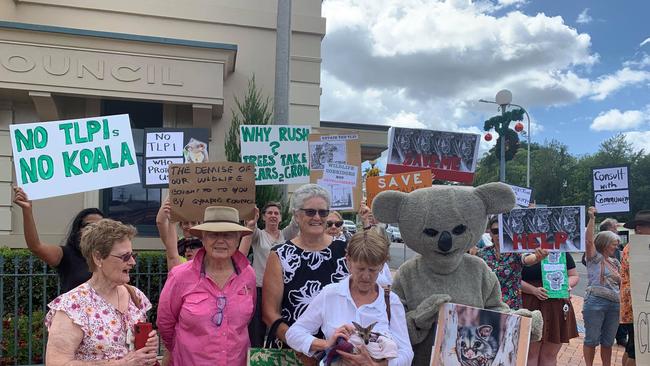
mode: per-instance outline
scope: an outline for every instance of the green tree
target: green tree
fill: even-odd
[[[225,150],[227,160],[233,162],[241,162],[240,129],[240,125],[268,125],[272,123],[273,119],[273,114],[270,97],[264,97],[261,90],[257,88],[255,80],[255,75],[249,80],[247,92],[242,101],[235,96],[236,110],[232,110],[232,122],[225,141]],[[281,227],[287,225],[291,218],[286,200],[282,200],[282,193],[280,186],[270,185],[258,185],[256,188],[256,204],[260,209],[270,201],[282,202],[282,212],[283,220]]]

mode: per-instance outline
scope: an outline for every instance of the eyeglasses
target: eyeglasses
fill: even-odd
[[[335,227],[339,228],[343,225],[343,221],[335,221],[337,222],[331,221],[326,221],[327,227],[337,226]]]
[[[202,243],[200,242],[192,242],[187,245],[186,249],[199,249],[203,247]]]
[[[224,315],[224,311],[226,304],[227,300],[225,296],[219,296],[216,298],[217,306],[217,311],[213,317],[212,318],[212,322],[219,327],[222,324]]]
[[[326,209],[306,209],[300,208],[299,210],[303,211],[307,217],[313,217],[317,214],[322,218],[324,218],[328,216],[330,212],[330,210]]]
[[[121,259],[124,263],[128,262],[132,257],[135,261],[137,258],[138,253],[134,252],[130,252],[120,255],[116,255],[110,254],[110,256],[115,257]]]
[[[500,234],[499,233],[499,229],[497,228],[491,228],[490,230],[491,234],[496,235]]]

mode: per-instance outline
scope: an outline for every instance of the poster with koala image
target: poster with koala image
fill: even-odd
[[[148,128],[144,130],[144,157],[143,184],[145,188],[167,188],[169,181],[168,168],[170,164],[197,163],[205,163],[209,162],[208,151],[210,130],[205,128]]]
[[[531,319],[512,314],[504,313],[457,304],[447,303],[440,307],[435,338],[430,366],[489,366],[493,365],[508,366],[526,366],[531,328]]]
[[[499,215],[499,240],[502,252],[533,252],[540,247],[549,251],[568,252],[585,252],[585,238],[584,234],[585,220],[585,206],[562,206],[560,207],[546,207],[514,209],[508,213]]]
[[[568,274],[566,262],[566,253],[562,252],[551,252],[548,256],[541,261],[542,280],[543,286],[546,290],[549,298],[569,299],[569,287]]]
[[[390,174],[421,170],[425,168],[431,169],[435,179],[458,182],[468,184],[472,183],[477,163],[480,140],[479,134],[392,127],[389,131],[388,138],[388,159],[386,169],[386,173]]]

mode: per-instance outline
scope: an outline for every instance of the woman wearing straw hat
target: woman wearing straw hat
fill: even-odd
[[[239,224],[239,212],[234,208],[219,206],[206,208],[203,224],[193,227],[190,231],[192,235],[202,238],[203,246],[195,256],[194,260],[173,268],[170,273],[160,296],[157,323],[161,337],[171,356],[170,365],[246,365],[247,350],[250,344],[247,327],[253,314],[256,294],[255,287],[255,274],[246,257],[237,250],[241,237],[250,234],[251,230]]]

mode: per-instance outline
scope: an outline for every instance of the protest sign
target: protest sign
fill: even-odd
[[[417,171],[427,168],[431,169],[435,179],[459,182],[468,184],[472,183],[477,162],[480,140],[480,134],[450,132],[392,127],[389,131],[388,138],[388,157],[386,172],[391,174],[412,171]]]
[[[542,280],[544,289],[546,289],[549,298],[559,298],[564,299],[569,298],[569,287],[568,274],[566,262],[566,253],[562,252],[551,252],[548,256],[541,261]]]
[[[335,195],[337,208],[331,208],[339,211],[350,210],[354,211],[360,206],[362,195],[360,170],[361,164],[361,147],[357,134],[339,135],[310,134],[309,139],[310,162],[313,167],[310,171],[310,182],[318,184],[329,190],[333,200]],[[336,179],[336,175],[332,169],[329,173],[325,170],[325,166],[340,167],[349,173],[340,176],[347,176],[348,180]],[[350,174],[354,170],[356,174],[353,178]]]
[[[632,304],[634,319],[634,333],[636,357],[636,365],[650,365],[650,266],[647,265],[650,263],[650,235],[630,235],[629,244],[629,263]]]
[[[207,163],[173,164],[169,166],[169,197],[172,208],[171,215],[172,221],[203,221],[204,209],[210,206],[226,206],[233,207],[239,210],[240,220],[254,219],[255,199],[255,173],[253,164],[247,164],[228,162]]]
[[[366,180],[366,204],[370,207],[376,195],[383,191],[390,190],[394,190],[408,193],[420,188],[431,187],[432,185],[432,174],[430,170],[423,170],[421,171],[410,172],[391,175],[388,174],[383,176],[367,177]]]
[[[337,184],[342,185],[355,186],[358,180],[358,173],[359,167],[350,165],[343,163],[326,163],[323,170],[323,176],[322,180],[329,183]]]
[[[529,208],[515,209],[508,213],[499,215],[499,240],[501,247],[501,252],[532,252],[539,247],[550,251],[571,252],[585,252],[585,238],[584,233],[585,221],[584,206],[563,206],[561,207]]]
[[[450,303],[446,303],[440,306],[430,366],[457,366],[480,365],[523,366],[527,365],[527,361],[532,319],[510,313],[502,313],[485,309]],[[478,341],[480,346],[475,346]]]
[[[277,125],[240,125],[241,154],[242,162],[254,164],[256,181],[257,185],[308,183],[310,179],[308,141],[311,127],[307,126]]]
[[[166,188],[168,185],[168,164],[196,163],[204,163],[209,161],[208,154],[209,129],[199,128],[148,128],[144,130],[144,152],[145,166],[143,174],[144,187],[149,188]]]
[[[612,167],[592,168],[593,189],[594,201],[598,214],[625,213],[630,211],[629,176],[629,166],[616,166]]]
[[[515,194],[516,201],[516,205],[520,207],[525,208],[529,207],[532,196],[532,189],[528,188],[521,187],[513,185],[509,185]]]
[[[118,115],[48,122],[10,125],[10,132],[14,164],[18,186],[22,187],[30,199],[39,199],[124,185],[140,182],[130,123],[128,115]]]

